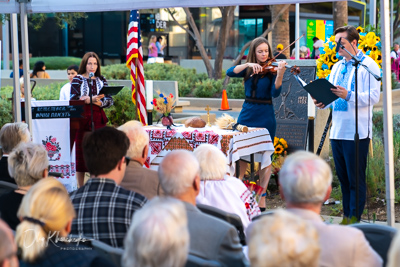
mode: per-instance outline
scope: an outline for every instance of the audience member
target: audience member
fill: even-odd
[[[7,222],[11,229],[15,230],[20,221],[16,214],[26,192],[38,181],[43,178],[47,177],[48,173],[48,166],[49,164],[47,152],[42,145],[30,143],[22,143],[11,152],[8,158],[8,167],[10,175],[15,179],[18,188],[15,190],[0,196],[0,210],[1,218],[6,222]]]
[[[378,254],[372,249],[360,230],[346,226],[325,224],[322,220],[320,214],[322,204],[328,199],[331,192],[332,173],[328,164],[323,160],[314,154],[307,152],[296,152],[287,157],[280,172],[279,178],[280,184],[280,193],[286,204],[287,210],[310,222],[318,231],[321,250],[320,262],[319,266],[382,266],[382,260]]]
[[[23,77],[23,61],[21,58],[19,61],[19,78]],[[13,78],[14,74],[13,76],[13,70],[10,74],[10,78]]]
[[[78,69],[80,68],[76,65],[70,65],[67,69],[67,74],[69,82],[62,87],[60,91],[60,95],[59,100],[70,100],[71,84],[73,79],[78,73]]]
[[[158,56],[158,52],[155,42],[156,44],[157,39],[155,35],[152,35],[149,40],[149,43],[148,47],[149,51],[148,54],[148,58],[154,58]]]
[[[114,247],[123,247],[123,241],[130,225],[132,217],[135,211],[141,208],[147,200],[145,197],[137,193],[125,189],[119,186],[124,176],[126,167],[129,163],[129,158],[125,157],[129,146],[129,140],[123,132],[111,127],[104,127],[85,135],[82,146],[84,158],[87,167],[92,177],[88,180],[86,184],[71,194],[71,199],[77,215],[72,224],[71,234],[80,235],[102,241]]]
[[[0,181],[10,182],[15,184],[15,180],[10,175],[8,169],[8,164],[7,162],[9,153],[19,144],[23,142],[30,142],[31,139],[27,124],[20,122],[16,122],[14,123],[7,123],[1,128],[0,133],[0,144],[2,151],[2,156],[0,160]]]
[[[227,167],[227,162],[226,157],[220,149],[210,144],[204,144],[195,149],[194,154],[200,165],[200,192],[196,199],[197,203],[203,204],[215,207],[230,213],[239,214],[245,230],[249,224],[252,218],[260,213],[260,210],[256,201],[253,197],[251,193],[243,183],[242,181],[234,177],[226,175]]]
[[[249,257],[252,267],[274,267],[278,266],[293,267],[315,267],[319,266],[320,245],[318,239],[318,234],[314,226],[297,216],[283,210],[278,210],[272,215],[266,215],[261,218],[250,225],[248,233],[248,243]]]
[[[0,266],[3,267],[18,267],[19,265],[18,259],[17,256],[17,247],[15,243],[13,234],[11,230],[7,225],[7,224],[0,220]]]
[[[319,58],[320,54],[320,52],[319,48],[324,46],[324,42],[317,37],[314,37],[313,40],[313,49],[311,58],[314,59],[315,57],[315,59]]]
[[[23,102],[25,101],[25,97],[24,92],[25,94],[24,78],[22,76],[20,79],[20,101]],[[32,97],[31,96],[31,101],[36,101],[36,99]]]
[[[246,266],[247,261],[242,251],[242,247],[239,242],[238,234],[235,228],[226,222],[205,214],[196,208],[196,196],[199,194],[200,188],[199,164],[193,154],[184,150],[174,150],[166,155],[160,164],[158,172],[161,186],[167,196],[170,196],[181,200],[185,207],[187,215],[190,240],[190,244],[189,253],[208,260],[218,261],[223,266],[235,267],[236,266]]]
[[[161,194],[162,190],[159,183],[157,172],[143,166],[147,160],[149,148],[149,135],[144,129],[139,121],[130,121],[117,128],[126,134],[129,139],[130,145],[126,155],[130,158],[130,163],[126,170],[125,175],[120,185],[124,188],[138,193],[145,196],[147,199],[151,199],[156,196]]]
[[[282,44],[278,44],[276,48],[276,52],[272,55],[275,57],[277,58],[275,59],[287,59],[287,58],[283,53],[279,54],[283,49],[284,48]]]
[[[158,55],[156,56],[160,57],[164,57],[164,53],[163,49],[164,49],[166,45],[164,44],[162,44],[163,40],[162,36],[159,36],[158,35],[156,44]]]
[[[398,266],[400,262],[400,232],[397,232],[391,243],[390,248],[388,254],[388,261],[386,266],[389,267],[398,267]]]
[[[45,63],[42,61],[37,61],[34,65],[33,71],[30,76],[30,78],[48,79],[50,79],[50,78],[49,74],[45,71],[46,69]]]
[[[16,231],[16,240],[21,253],[22,266],[82,266],[113,266],[113,264],[100,257],[97,252],[86,247],[84,247],[85,241],[80,240],[80,243],[73,239],[68,237],[71,227],[72,218],[76,215],[65,187],[60,182],[53,178],[47,178],[41,180],[31,188],[24,198],[18,211],[18,215],[22,220]]]
[[[125,249],[122,262],[123,266],[130,267],[181,267],[185,265],[189,249],[189,235],[187,227],[187,218],[184,205],[178,200],[171,198],[163,198],[155,197],[145,205],[142,209],[137,211],[133,217],[131,225],[125,241]]]

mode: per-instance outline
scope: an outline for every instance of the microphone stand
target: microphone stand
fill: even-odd
[[[360,60],[354,55],[351,53],[339,42],[339,47],[345,51],[354,61],[353,66],[355,66],[355,133],[354,137],[355,145],[355,161],[356,189],[356,217],[358,222],[359,210],[359,143],[358,122],[358,67],[359,65],[365,68],[378,82],[382,78],[372,72],[366,65],[362,64]],[[360,214],[360,218],[361,220],[361,216]]]
[[[93,112],[93,99],[92,101],[93,94],[92,90],[93,86],[93,78],[92,80],[93,74],[91,73],[90,72],[89,77],[91,85],[91,87],[89,89],[90,104],[91,116],[91,129],[92,133],[93,133],[95,129],[94,125]]]

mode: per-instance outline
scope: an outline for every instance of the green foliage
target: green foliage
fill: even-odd
[[[115,64],[111,65],[105,66],[101,68],[101,72],[104,77],[109,80],[129,80],[130,78],[130,71],[126,66],[125,64]]]
[[[28,24],[36,30],[39,30],[43,25],[48,18],[54,18],[57,26],[61,29],[65,28],[66,24],[68,24],[69,28],[74,28],[76,25],[76,21],[81,18],[87,18],[87,14],[80,12],[72,12],[68,13],[35,13],[29,14]]]
[[[200,81],[195,84],[196,87],[194,91],[194,95],[197,97],[212,97],[216,94],[222,92],[222,80],[215,80],[210,79],[206,80]]]
[[[33,91],[32,96],[37,100],[59,100],[60,92],[61,89],[63,85],[65,85],[68,81],[66,80],[65,82],[61,83],[53,83],[49,85],[45,86],[36,86]]]
[[[8,99],[11,98],[13,90],[14,89],[10,86],[5,86],[7,87],[2,87],[0,90],[0,127],[7,123],[13,122],[12,107],[12,101]]]
[[[226,88],[228,98],[237,99],[244,99],[245,97],[245,92],[244,88],[243,79],[239,78],[231,78],[229,83]]]
[[[335,199],[336,200],[341,200],[342,198],[342,193],[339,185],[336,185],[336,186],[332,188],[332,191],[330,197]]]
[[[131,99],[131,89],[124,87],[120,93],[113,97],[114,101],[114,105],[109,108],[104,109],[106,115],[109,120],[108,124],[114,126],[119,126],[131,120],[136,120],[136,107],[133,103]]]
[[[341,216],[341,215],[343,211],[343,207],[341,202],[340,204],[336,204],[331,207],[330,210],[330,215],[328,216]]]
[[[73,57],[61,57],[55,56],[53,57],[34,57],[30,58],[30,69],[33,70],[34,64],[38,61],[43,61],[45,64],[47,70],[65,70],[65,74],[67,69],[70,65],[75,65],[79,66],[81,61],[81,58]]]

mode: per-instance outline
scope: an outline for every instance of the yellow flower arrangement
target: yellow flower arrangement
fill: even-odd
[[[274,140],[274,147],[275,151],[274,152],[273,159],[280,155],[286,155],[288,147],[287,141],[282,138],[275,137]]]
[[[342,59],[336,52],[336,47],[335,36],[333,35],[326,39],[328,40],[320,50],[320,57],[316,61],[317,70],[316,74],[319,79],[324,78],[328,78],[331,72],[333,65],[337,62]],[[379,66],[382,70],[382,58],[380,37],[376,35],[374,31],[366,31],[366,29],[360,26],[356,28],[359,33],[360,39],[358,45],[358,49],[362,50],[364,54],[370,56]]]

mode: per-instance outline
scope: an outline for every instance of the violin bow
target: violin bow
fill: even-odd
[[[275,60],[276,58],[277,57],[290,47],[292,45],[302,38],[302,36],[303,38],[305,34],[303,34],[293,42],[286,47],[279,53],[274,57],[270,60]]]

